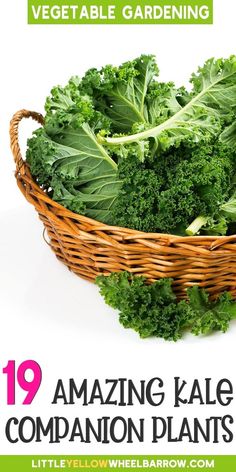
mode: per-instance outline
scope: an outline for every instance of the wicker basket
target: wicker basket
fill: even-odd
[[[145,233],[125,228],[113,227],[74,213],[50,199],[47,195],[35,182],[32,177],[28,166],[22,158],[18,141],[18,129],[21,119],[30,117],[43,125],[43,117],[38,113],[22,110],[13,116],[10,126],[11,147],[16,165],[16,171],[15,175],[20,189],[28,201],[33,204],[41,219],[47,232],[51,247],[58,259],[77,275],[92,281],[100,274],[107,275],[115,271],[127,271],[140,275],[144,275],[151,282],[162,277],[170,277],[174,279],[174,284],[177,295],[181,298],[185,296],[187,287],[197,284],[207,289],[212,296],[216,295],[226,290],[230,290],[236,299],[236,236],[222,237],[206,236],[182,237],[166,234]]]

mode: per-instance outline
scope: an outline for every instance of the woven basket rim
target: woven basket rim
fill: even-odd
[[[43,190],[33,178],[28,164],[22,157],[18,140],[18,130],[20,121],[24,118],[28,118],[30,117],[43,126],[44,119],[43,116],[39,113],[23,109],[15,113],[10,123],[10,130],[11,148],[14,158],[16,166],[15,176],[18,181],[24,176],[32,184],[35,189],[41,196],[45,202],[63,212],[64,216],[75,220],[82,221],[96,227],[96,229],[109,231],[110,230],[125,233],[130,233],[131,236],[150,239],[155,238],[181,242],[190,242],[205,241],[207,242],[218,241],[219,245],[236,240],[236,234],[228,236],[207,235],[185,236],[181,236],[169,233],[164,233],[146,232],[129,228],[110,225],[80,214],[73,212],[49,197],[47,193]]]

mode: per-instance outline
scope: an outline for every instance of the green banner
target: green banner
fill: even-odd
[[[218,472],[235,472],[236,468],[236,456],[177,456],[172,456],[0,456],[0,470],[4,472],[25,472],[37,470],[58,470],[69,471],[73,470],[96,471],[110,471],[113,469],[139,471],[139,472],[158,469],[167,472],[174,471],[195,470]]]
[[[31,24],[213,24],[213,0],[128,0],[28,0],[28,23]]]

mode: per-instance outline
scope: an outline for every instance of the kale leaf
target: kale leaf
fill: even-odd
[[[47,186],[53,199],[72,211],[79,213],[85,214],[90,217],[109,223],[111,216],[111,210],[117,197],[121,184],[118,178],[117,171],[117,165],[97,142],[93,132],[87,123],[81,125],[76,131],[72,128],[68,128],[59,135],[57,135],[57,141],[52,141],[43,129],[38,130],[33,138],[28,141],[27,160],[31,168],[32,175],[36,177],[40,185]]]
[[[236,56],[232,56],[228,59],[211,59],[206,62],[203,67],[199,68],[197,73],[193,74],[190,81],[192,85],[191,97],[184,106],[168,119],[162,123],[154,127],[149,126],[149,128],[137,133],[119,137],[101,137],[100,141],[105,145],[119,146],[151,138],[158,142],[159,147],[165,149],[182,141],[190,140],[193,142],[199,142],[204,139],[207,140],[219,133],[223,124],[225,125],[235,111],[236,107]],[[222,141],[225,138],[223,134]]]
[[[226,59],[210,59],[190,78],[191,90],[187,91],[184,87],[177,88],[173,82],[165,83],[158,81],[159,70],[153,55],[142,55],[134,60],[126,62],[119,67],[108,65],[99,70],[94,68],[86,72],[83,78],[72,77],[65,87],[58,86],[53,88],[45,104],[46,113],[44,126],[28,141],[27,161],[35,179],[54,200],[75,212],[84,214],[105,223],[128,227],[143,231],[183,234],[229,234],[235,231],[236,220],[235,189],[236,144],[235,133],[236,101],[236,55]]]
[[[214,301],[210,301],[207,292],[197,286],[187,289],[188,300],[184,300],[178,301],[172,287],[172,280],[168,278],[163,278],[153,283],[148,285],[144,277],[133,275],[127,272],[115,272],[108,276],[101,275],[96,278],[96,282],[100,289],[100,293],[104,298],[106,303],[113,308],[118,310],[120,323],[126,328],[130,328],[138,332],[141,338],[144,338],[152,336],[171,341],[176,341],[182,338],[185,332],[189,331],[196,335],[204,334],[208,334],[215,331],[220,331],[224,332],[228,329],[230,321],[236,318],[236,304],[229,293],[225,293]]]
[[[220,142],[216,141],[211,143],[198,145],[183,144],[176,148],[172,148],[164,152],[156,159],[146,159],[144,163],[139,162],[133,155],[120,163],[118,167],[119,178],[123,183],[117,199],[112,210],[112,223],[119,226],[125,226],[147,232],[183,232],[199,214],[210,216],[212,220],[219,219],[223,208],[225,216],[227,211],[232,211],[232,203],[225,203],[229,199],[235,173],[236,150],[232,150]],[[226,222],[214,230],[224,234],[227,230]]]
[[[115,67],[110,65],[103,67],[101,70],[93,69],[88,70],[81,82],[80,87],[80,91],[87,94],[92,97],[95,108],[99,110],[111,120],[113,132],[126,132],[131,130],[133,125],[137,123],[144,123],[148,121],[148,105],[146,101],[146,96],[149,90],[150,85],[159,72],[154,56],[147,56],[143,55],[132,61],[126,62],[119,67]]]

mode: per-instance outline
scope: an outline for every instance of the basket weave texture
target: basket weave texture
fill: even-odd
[[[97,275],[107,275],[115,271],[128,271],[134,274],[143,275],[151,282],[163,277],[170,277],[174,279],[174,287],[179,298],[186,296],[186,288],[196,284],[207,289],[213,297],[228,289],[236,299],[236,235],[224,237],[208,236],[183,237],[167,234],[144,233],[130,229],[110,226],[72,212],[52,200],[37,184],[32,177],[27,163],[23,160],[19,146],[18,135],[19,124],[22,119],[30,117],[43,125],[43,116],[35,112],[25,110],[21,110],[14,115],[10,124],[10,131],[11,147],[16,166],[16,177],[19,188],[25,197],[35,208],[47,232],[50,246],[58,258],[74,273],[87,279],[93,281]]]

